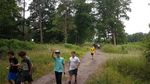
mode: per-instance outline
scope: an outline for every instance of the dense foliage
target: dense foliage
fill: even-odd
[[[15,38],[15,39],[31,41],[33,38],[35,42],[40,43],[65,43],[82,44],[86,42],[91,42],[96,38],[94,37],[99,37],[94,41],[101,42],[105,42],[117,44],[125,43],[126,40],[123,22],[121,20],[122,18],[129,19],[126,13],[126,12],[131,10],[130,9],[129,4],[131,3],[130,0],[95,0],[91,1],[85,0],[33,0],[29,6],[28,11],[30,11],[30,15],[28,18],[24,18],[24,14],[22,17],[21,11],[27,11],[23,9],[20,5],[20,4],[24,3],[23,0],[4,0],[0,1],[1,6],[0,9],[1,12],[0,17],[0,37],[3,38],[10,39]]]
[[[20,27],[21,25],[21,16],[19,12],[19,8],[16,3],[16,0],[0,0],[0,38],[10,39],[11,38],[15,38],[22,39],[20,38],[22,34],[21,34],[20,30],[21,31]]]
[[[3,56],[5,56],[7,52],[13,50],[13,51],[22,50],[30,50],[34,48],[35,47],[35,43],[31,42],[24,41],[20,41],[15,39],[8,40],[4,39],[0,39],[0,57]]]
[[[129,35],[127,35],[127,42],[137,42],[142,40],[142,39],[147,35],[141,32],[138,33],[136,33]]]
[[[146,49],[145,48],[145,53],[144,53],[146,58],[149,63],[150,63],[150,33],[148,34],[142,39],[143,45]]]

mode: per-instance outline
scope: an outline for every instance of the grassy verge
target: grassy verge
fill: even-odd
[[[30,58],[34,64],[35,68],[35,73],[34,71],[33,77],[34,79],[42,76],[45,74],[46,74],[53,70],[54,61],[51,57],[51,48],[56,49],[54,50],[59,49],[61,52],[61,56],[64,57],[66,63],[67,61],[68,63],[69,58],[71,55],[71,51],[75,51],[77,52],[77,56],[81,57],[87,52],[88,48],[83,46],[82,47],[76,46],[78,45],[64,44],[45,44],[39,45],[41,44],[36,44],[34,49],[30,50],[26,50],[27,52],[27,56],[30,57]],[[7,72],[6,68],[8,65],[8,58],[6,55],[4,59],[0,59],[0,84],[5,84],[9,83],[7,81],[7,76],[8,70]],[[22,59],[18,57],[18,55],[15,56],[19,59],[19,63],[21,60]],[[17,52],[20,50],[15,51]]]
[[[130,47],[125,47],[128,48],[128,54],[107,54],[108,59],[105,61],[107,62],[102,65],[104,66],[100,66],[98,70],[93,74],[88,82],[88,84],[150,84],[150,66],[147,65],[146,60],[143,55],[141,50],[140,49],[142,48],[138,48],[136,49],[133,45],[130,49]],[[130,45],[125,45],[128,46],[132,46]]]

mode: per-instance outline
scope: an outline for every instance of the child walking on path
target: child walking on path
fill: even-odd
[[[25,83],[27,80],[29,84],[32,84],[33,79],[32,79],[33,65],[29,57],[26,56],[26,52],[25,51],[21,51],[17,54],[22,58],[21,65],[21,70],[22,68],[21,75],[21,79],[20,77],[21,81],[21,84],[25,84]]]
[[[69,68],[68,66],[69,70],[69,75],[70,75],[69,79],[69,83],[67,84],[71,84],[72,77],[74,74],[75,78],[75,84],[77,83],[77,76],[78,68],[80,64],[80,60],[79,59],[76,55],[76,52],[74,51],[72,51],[71,54],[72,55],[69,60]]]
[[[56,50],[55,53],[53,49],[51,49],[52,54],[52,58],[53,58],[55,62],[54,69],[55,73],[56,81],[57,84],[62,84],[62,75],[63,71],[65,75],[65,70],[64,63],[65,65],[64,57],[63,59],[60,55],[60,50]],[[55,54],[57,56],[54,56],[54,52]]]
[[[14,57],[15,53],[12,51],[11,51],[7,53],[9,57],[9,67],[6,68],[9,70],[8,76],[8,80],[10,84],[13,84],[13,81],[14,83],[17,75],[18,70],[18,66],[21,64],[18,63],[18,59]]]
[[[95,49],[93,45],[90,49],[92,58],[92,60],[95,52]]]

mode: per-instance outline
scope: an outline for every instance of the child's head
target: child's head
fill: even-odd
[[[6,54],[8,54],[9,58],[11,58],[15,55],[14,51],[10,51]]]
[[[24,51],[19,51],[18,55],[22,58],[25,58],[26,56],[26,52]]]
[[[77,54],[75,53],[77,52],[73,51],[71,52],[72,56],[75,56]]]
[[[55,52],[56,56],[59,56],[60,54],[60,50],[56,50]]]

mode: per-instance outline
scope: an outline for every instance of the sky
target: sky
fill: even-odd
[[[147,33],[150,31],[150,29],[148,25],[149,25],[150,21],[150,5],[147,4],[150,3],[150,0],[131,0],[132,4],[131,2],[130,7],[132,11],[127,13],[130,18],[128,21],[124,21],[124,25],[126,26],[125,28],[125,32],[129,34],[132,34],[140,32]]]
[[[150,2],[150,0],[131,0],[132,3],[130,5],[131,10],[132,10],[131,12],[127,12],[127,16],[128,15],[130,19],[128,20],[123,20],[125,27],[125,29],[124,27],[126,33],[131,34],[137,33],[139,32],[148,33],[150,30],[149,26],[148,26],[150,23],[150,4],[148,6],[148,2],[149,4]],[[30,2],[31,3],[32,0],[28,0],[27,4],[27,8]],[[29,12],[26,12],[26,17],[30,16],[29,15]]]

